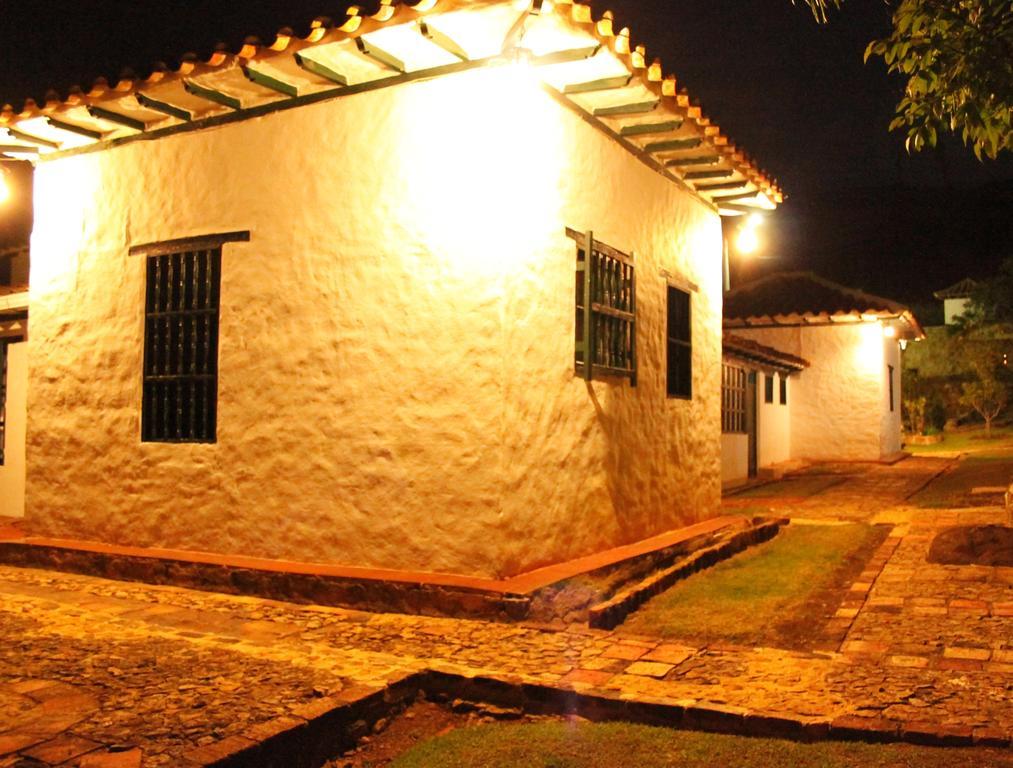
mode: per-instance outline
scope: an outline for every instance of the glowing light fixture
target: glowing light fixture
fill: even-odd
[[[0,164],[0,205],[4,204],[11,196],[11,187],[9,171]]]
[[[763,223],[763,217],[758,214],[751,214],[743,223],[740,228],[736,240],[736,250],[743,255],[748,255],[753,253],[759,249],[760,245],[760,240],[758,231]]]
[[[885,325],[883,329],[883,335],[887,338],[891,339],[896,337],[897,332],[895,327],[889,325]]]

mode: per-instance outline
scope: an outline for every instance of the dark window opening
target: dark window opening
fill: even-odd
[[[892,413],[895,409],[894,376],[894,366],[888,364],[888,371],[889,403],[889,408]]]
[[[781,374],[779,380],[779,401],[781,405],[786,405],[788,398],[788,380],[787,375]]]
[[[567,234],[577,242],[575,322],[575,369],[577,374],[588,380],[610,377],[628,378],[636,386],[636,290],[633,257],[594,239],[590,233],[584,235],[568,229]]]
[[[764,402],[771,405],[774,401],[774,378],[772,374],[764,374]]]
[[[727,433],[746,433],[746,413],[747,375],[745,370],[734,366],[722,365],[722,432]]]
[[[667,365],[666,388],[668,397],[692,398],[692,338],[691,315],[691,297],[689,293],[668,285],[667,294]]]
[[[219,314],[221,247],[146,256],[146,303],[142,419],[142,442],[216,442]]]

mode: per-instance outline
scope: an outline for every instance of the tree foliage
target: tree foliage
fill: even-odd
[[[1013,3],[1008,0],[899,0],[894,8],[892,32],[888,37],[870,42],[865,59],[875,56],[882,59],[890,72],[906,77],[905,92],[897,106],[890,130],[904,129],[907,133],[906,145],[909,151],[935,146],[940,134],[951,133],[962,138],[980,160],[984,157],[995,159],[1000,153],[1013,150]],[[825,22],[828,4],[839,7],[841,0],[805,0],[818,19]]]

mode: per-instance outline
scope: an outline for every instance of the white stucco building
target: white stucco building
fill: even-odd
[[[385,5],[371,18],[352,10],[342,25],[182,65],[179,71],[96,89],[65,103],[0,116],[26,154],[37,153],[31,292],[33,333],[29,364],[27,518],[31,532],[122,543],[396,569],[504,576],[649,537],[720,514],[721,215],[774,207],[782,195],[622,31],[578,3],[428,2]]]
[[[725,295],[724,322],[726,332],[772,348],[778,352],[802,360],[805,368],[785,382],[783,391],[768,378],[757,388],[757,400],[779,405],[782,391],[788,405],[765,437],[760,419],[758,443],[780,445],[765,463],[760,452],[759,467],[785,460],[840,460],[879,461],[896,456],[901,451],[901,382],[900,345],[925,335],[911,311],[896,302],[846,287],[805,272],[778,273],[737,287]],[[724,484],[744,481],[750,474],[742,472],[742,459],[724,458]]]
[[[977,281],[970,278],[966,278],[942,290],[934,292],[934,297],[943,302],[944,318],[944,325],[952,325],[956,323],[958,318],[963,316],[970,302],[973,291],[978,285]]]
[[[27,334],[29,293],[26,284],[0,285],[0,517],[21,517],[24,513],[25,483],[25,436],[27,413],[28,356]],[[13,275],[21,279],[21,263],[27,261],[27,252],[0,254],[0,257],[15,262]]]

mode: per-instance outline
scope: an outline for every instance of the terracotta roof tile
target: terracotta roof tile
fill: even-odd
[[[545,3],[533,0],[525,11],[512,0],[381,0],[379,11],[370,16],[351,6],[340,24],[316,23],[306,39],[293,36],[290,29],[282,29],[270,45],[258,45],[251,39],[236,53],[218,49],[206,62],[185,56],[175,72],[157,68],[145,81],[127,75],[114,85],[100,79],[89,89],[75,89],[63,100],[54,94],[41,106],[29,99],[18,112],[8,104],[0,112],[0,133],[7,153],[44,154],[133,138],[188,122],[199,128],[204,121],[272,104],[285,104],[304,95],[335,92],[353,84],[329,68],[325,60],[348,40],[364,55],[370,56],[369,35],[385,34],[398,25],[414,25],[428,40],[439,41],[430,28],[461,11],[483,12],[491,7],[512,8],[526,16],[512,26],[523,34],[528,21],[579,35],[596,46],[588,61],[602,52],[623,66],[630,76],[629,86],[649,93],[658,106],[651,111],[657,125],[673,124],[666,137],[656,126],[638,126],[637,117],[613,107],[580,105],[582,92],[561,89],[561,93],[621,138],[628,149],[649,158],[663,174],[678,180],[726,213],[741,213],[742,205],[772,209],[785,198],[777,183],[726,136],[663,68],[660,60],[649,58],[645,47],[632,41],[629,28],[616,26],[611,11],[596,20],[589,5],[568,0]],[[399,82],[396,72],[384,70],[382,76],[367,77],[370,85]],[[459,46],[451,39],[450,52],[459,57]]]
[[[810,366],[810,361],[743,337],[726,332],[722,336],[722,350],[724,355],[742,358],[781,369],[800,371]]]
[[[916,318],[906,306],[897,302],[836,283],[809,272],[784,272],[767,276],[735,288],[724,296],[724,325],[731,328],[764,325],[795,326],[837,322],[859,322],[872,319],[898,321],[906,326],[905,337],[922,338],[924,333]]]

